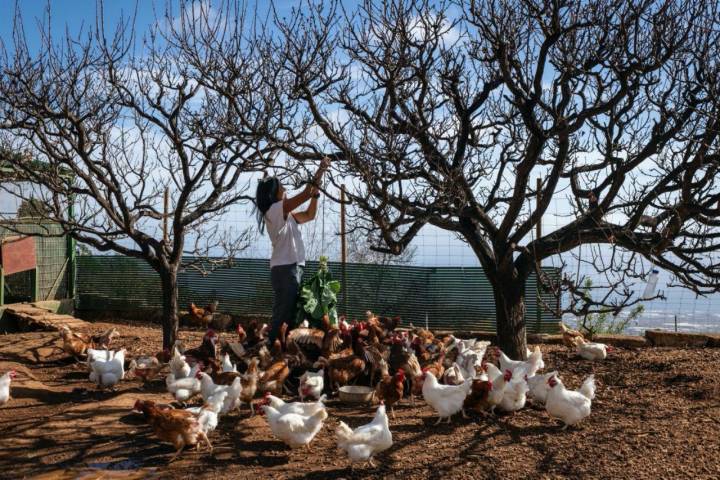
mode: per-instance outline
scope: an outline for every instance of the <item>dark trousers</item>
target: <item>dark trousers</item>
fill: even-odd
[[[271,345],[278,336],[282,323],[287,323],[289,328],[294,327],[295,321],[297,301],[303,273],[303,267],[296,264],[275,266],[271,268],[271,283],[274,293],[272,313],[272,322],[269,337]]]

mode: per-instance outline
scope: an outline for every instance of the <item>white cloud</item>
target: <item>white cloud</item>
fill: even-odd
[[[213,7],[210,0],[197,0],[192,2],[189,7],[183,5],[179,14],[173,18],[172,22],[174,29],[181,29],[183,26],[188,27],[194,26],[198,28],[207,30],[215,27],[216,23],[222,18],[217,9]]]
[[[423,18],[417,17],[411,21],[410,33],[416,41],[427,41],[433,38],[435,34],[435,25],[440,23],[439,32],[441,40],[444,46],[450,46],[456,43],[461,37],[461,32],[446,19],[439,20],[436,16],[429,14]]]

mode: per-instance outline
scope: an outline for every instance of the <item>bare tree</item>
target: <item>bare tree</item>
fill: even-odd
[[[644,275],[642,258],[672,273],[679,283],[702,294],[720,290],[720,197],[718,135],[720,131],[719,58],[720,16],[717,1],[533,0],[460,0],[451,3],[420,0],[365,1],[354,11],[345,11],[337,4],[315,3],[278,22],[284,39],[275,48],[277,66],[293,89],[287,98],[301,113],[284,117],[284,134],[273,139],[289,154],[300,161],[331,155],[337,177],[349,186],[349,197],[382,242],[376,249],[399,255],[427,224],[459,234],[473,250],[494,288],[499,345],[514,358],[525,358],[525,282],[543,259],[576,252],[581,245],[601,245],[603,254],[582,257],[612,279],[607,297],[594,303],[582,290],[583,282],[568,276],[558,285],[547,285],[570,292],[585,312],[611,307],[616,310],[638,301],[628,283]],[[554,198],[565,196],[576,207],[564,225],[535,238],[536,228]]]
[[[374,248],[378,243],[365,229],[359,228],[354,228],[347,233],[348,261],[355,263],[381,265],[381,266],[392,265],[407,265],[412,263],[415,257],[417,250],[416,245],[410,245],[406,248],[398,255],[384,251],[379,251]]]
[[[134,18],[123,19],[112,33],[104,29],[102,3],[98,6],[97,23],[85,33],[55,37],[49,28],[49,9],[45,28],[40,28],[41,47],[34,51],[28,44],[20,15],[17,11],[12,45],[3,44],[0,62],[0,131],[7,148],[23,154],[10,156],[8,161],[26,183],[10,192],[23,199],[38,198],[46,205],[42,215],[63,226],[63,232],[101,252],[114,252],[144,260],[159,274],[163,295],[163,346],[170,347],[176,339],[178,323],[177,275],[188,256],[201,256],[196,268],[212,267],[212,256],[231,256],[244,245],[244,234],[223,228],[217,219],[233,204],[250,201],[251,173],[265,166],[264,132],[272,129],[273,96],[265,93],[258,43],[263,41],[262,26],[246,14],[243,3],[229,1],[212,8],[205,2],[181,2],[179,11],[166,10],[142,37],[136,35]]]

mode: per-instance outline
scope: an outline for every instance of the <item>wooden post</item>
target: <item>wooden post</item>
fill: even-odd
[[[346,226],[346,211],[345,204],[346,198],[344,185],[341,186],[340,199],[341,200],[340,207],[340,226],[341,248],[341,270],[343,299],[343,314],[348,315],[348,291],[346,271],[347,251]]]
[[[540,261],[536,257],[535,259],[537,271],[536,276],[536,333],[541,333],[541,296],[540,285],[541,279],[539,273],[541,269]],[[541,176],[536,179],[536,209],[539,214],[539,209],[541,200],[542,182]],[[536,224],[536,241],[542,237],[542,215],[540,215]]]
[[[40,291],[40,276],[38,267],[31,270],[32,274],[32,290],[33,288],[32,297],[32,302],[36,302],[41,300]]]
[[[4,305],[5,303],[4,293],[5,283],[5,277],[2,265],[0,265],[0,305]]]
[[[75,299],[76,293],[76,240],[70,235],[66,235],[66,242],[67,268],[66,273],[68,282],[67,283],[67,296],[70,298]],[[68,195],[68,216],[72,222],[74,219],[74,195]]]
[[[169,242],[168,229],[169,203],[169,192],[166,186],[164,193],[163,223],[162,225],[163,229],[163,241],[166,246]]]

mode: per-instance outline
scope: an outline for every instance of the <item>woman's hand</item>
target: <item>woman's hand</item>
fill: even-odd
[[[331,161],[332,160],[328,157],[323,157],[322,161],[321,159],[320,170],[325,171],[329,168]]]
[[[322,178],[322,177],[329,167],[330,165],[330,158],[328,157],[324,157],[321,161],[320,167],[318,169],[315,175],[314,180],[314,184],[318,184]]]

